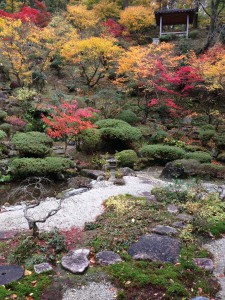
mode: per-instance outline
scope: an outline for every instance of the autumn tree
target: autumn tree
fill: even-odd
[[[174,45],[163,43],[157,46],[152,44],[147,47],[132,47],[119,59],[118,66],[118,75],[117,83],[122,85],[126,88],[131,89],[136,92],[139,109],[143,112],[143,123],[147,120],[149,113],[156,108],[163,107],[167,108],[168,116],[175,116],[180,112],[182,112],[181,108],[176,104],[176,98],[184,96],[193,88],[193,82],[197,82],[201,80],[194,68],[187,66],[182,66],[185,56],[176,56],[174,52]]]
[[[117,58],[122,51],[121,48],[116,45],[113,39],[102,38],[98,37],[91,37],[91,38],[80,40],[75,40],[73,39],[67,42],[63,47],[61,53],[62,57],[78,66],[80,71],[80,74],[85,81],[88,87],[91,88],[95,86],[99,81],[100,79],[104,78],[106,74],[110,69]]]
[[[216,44],[202,55],[198,56],[193,52],[191,53],[189,62],[192,67],[197,71],[202,80],[196,84],[192,92],[195,104],[197,104],[199,108],[205,112],[209,119],[209,123],[212,123],[214,115],[218,114],[218,112],[225,108],[224,101],[225,103],[225,46],[220,44]]]
[[[77,101],[74,100],[70,103],[63,100],[59,106],[50,106],[51,111],[49,112],[49,116],[42,115],[42,121],[46,124],[47,128],[47,133],[50,137],[63,140],[65,144],[65,154],[67,149],[68,143],[71,139],[76,139],[79,133],[89,128],[93,128],[94,126],[90,120],[90,118],[94,116],[94,110],[89,107],[84,109],[78,108]]]

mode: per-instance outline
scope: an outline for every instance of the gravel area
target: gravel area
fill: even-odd
[[[62,300],[115,300],[116,296],[117,293],[115,288],[109,283],[98,283],[92,282],[92,283],[77,289],[68,289],[64,295]]]
[[[208,244],[204,245],[213,255],[214,256],[214,260],[215,268],[213,274],[218,280],[220,282],[221,288],[221,289],[218,294],[217,294],[215,299],[218,300],[224,300],[225,298],[225,278],[224,274],[225,270],[225,238],[221,238],[221,239],[213,241]]]
[[[138,177],[127,176],[125,177],[126,184],[122,186],[117,186],[108,181],[98,182],[94,187],[94,188],[82,194],[70,197],[62,201],[62,208],[57,213],[57,214],[51,217],[44,223],[38,223],[38,227],[42,230],[49,231],[56,227],[60,229],[66,229],[74,226],[80,228],[84,227],[85,223],[94,221],[98,215],[102,213],[104,208],[102,204],[107,198],[121,194],[130,194],[136,196],[143,196],[143,192],[149,192],[155,186],[159,186],[163,181],[151,178],[146,181]],[[0,231],[9,230],[28,230],[28,224],[23,215],[23,211],[21,208],[20,210],[3,212],[0,213]],[[29,211],[32,212],[32,216],[36,219],[36,216],[44,216],[50,210],[58,206],[56,198],[50,198],[42,202],[39,206]]]

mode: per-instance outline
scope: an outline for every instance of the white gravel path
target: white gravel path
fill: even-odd
[[[117,293],[115,288],[109,283],[103,283],[105,282],[99,283],[91,282],[91,283],[87,285],[77,289],[68,289],[64,295],[62,300],[114,300],[116,297]]]
[[[211,242],[208,244],[204,245],[213,255],[214,256],[214,260],[215,268],[213,274],[218,280],[220,284],[221,289],[217,295],[216,296],[216,300],[224,300],[225,298],[225,278],[224,274],[225,270],[225,238],[220,238],[222,239],[215,240]]]
[[[140,196],[144,192],[149,192],[155,186],[159,186],[163,181],[152,178],[148,178],[148,181],[143,181],[143,179],[137,177],[125,176],[126,185],[122,186],[118,186],[114,185],[110,182],[100,182],[95,185],[94,188],[82,194],[70,197],[62,201],[62,208],[57,214],[51,217],[44,223],[38,223],[38,227],[42,230],[49,231],[56,227],[60,229],[68,229],[74,226],[76,227],[83,228],[86,222],[91,222],[95,220],[97,216],[103,212],[103,208],[102,204],[107,198],[121,194],[130,194],[136,196]],[[0,213],[0,231],[11,230],[24,230],[28,229],[28,224],[23,215],[23,210],[3,212]],[[32,210],[33,214],[44,216],[48,211],[54,207],[57,207],[57,199],[51,198],[44,201],[36,208]]]

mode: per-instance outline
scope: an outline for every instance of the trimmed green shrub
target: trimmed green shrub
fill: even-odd
[[[10,124],[6,123],[2,123],[0,126],[0,130],[4,131],[7,135],[9,137],[13,128],[14,127]]]
[[[206,152],[198,151],[196,152],[190,152],[186,154],[186,158],[189,159],[194,159],[200,162],[201,163],[207,163],[211,162],[212,158],[210,154]]]
[[[41,158],[17,158],[11,161],[9,167],[10,165],[11,172],[14,177],[21,177],[36,176],[55,175],[64,171],[72,166],[72,162],[68,159],[59,157],[47,157],[43,159]]]
[[[202,141],[203,145],[207,143],[207,142],[215,137],[216,133],[216,131],[214,130],[209,129],[207,130],[199,130],[199,139]]]
[[[141,156],[149,159],[150,160],[155,161],[159,163],[164,163],[178,159],[184,158],[185,156],[185,151],[178,147],[158,144],[156,145],[147,145],[141,148],[140,151]]]
[[[7,113],[5,111],[1,110],[0,111],[0,121],[4,121],[6,119],[7,115]]]
[[[157,131],[151,136],[150,141],[150,142],[155,143],[162,143],[164,140],[168,135],[169,134],[165,131],[163,130],[159,130]]]
[[[207,125],[204,125],[200,127],[200,131],[213,130],[215,130],[215,126],[214,126],[210,124],[205,124]]]
[[[194,39],[198,37],[198,30],[193,30],[189,32],[189,38]]]
[[[196,152],[200,151],[205,152],[207,151],[207,149],[201,146],[195,145],[185,145],[185,147],[184,147],[186,151],[190,152],[194,152],[198,151]]]
[[[92,153],[96,151],[101,140],[101,134],[99,130],[97,129],[87,129],[81,133],[80,138],[82,142],[80,147],[82,151],[86,152],[87,153]]]
[[[3,130],[0,130],[0,140],[4,139],[7,135],[6,134]]]
[[[50,146],[51,147],[53,142],[51,138],[50,138],[44,133],[32,131],[31,132],[23,133],[18,133],[14,135],[12,141],[19,152],[20,156],[33,157],[44,157],[49,154],[50,150]]]
[[[133,150],[123,150],[123,151],[116,153],[115,157],[118,161],[120,166],[123,167],[133,167],[136,162],[137,162],[138,158],[136,152]]]
[[[218,149],[225,150],[225,134],[219,134],[221,135],[217,135],[214,139],[215,142]]]
[[[115,119],[107,119],[96,122],[96,124],[99,128],[100,134],[101,132],[102,147],[105,148],[110,151],[115,150],[122,150],[128,148],[132,148],[133,142],[137,142],[138,141],[142,138],[142,134],[140,130],[137,128],[131,126],[131,125],[124,121]]]
[[[223,152],[219,154],[217,158],[218,161],[225,163],[225,152]]]
[[[117,115],[116,119],[122,120],[132,125],[137,123],[139,120],[139,119],[134,112],[128,109],[122,111]]]

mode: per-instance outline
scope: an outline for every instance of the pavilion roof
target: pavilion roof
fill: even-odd
[[[196,11],[195,9],[163,9],[165,10],[161,10],[155,11],[156,24],[159,25],[160,25],[160,18],[162,15],[162,19],[163,25],[171,25],[186,24],[187,20],[187,15],[189,15],[189,23],[193,23],[194,18]]]

